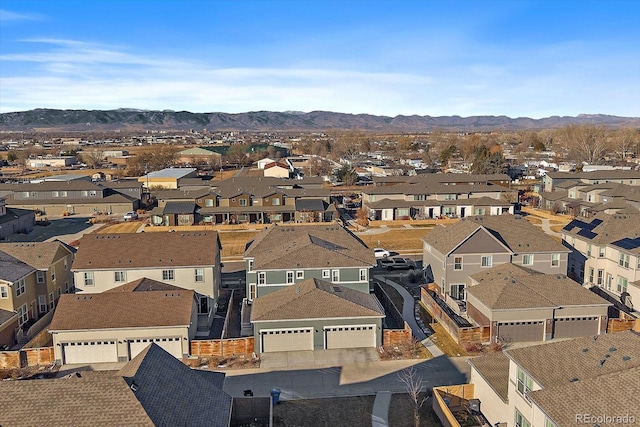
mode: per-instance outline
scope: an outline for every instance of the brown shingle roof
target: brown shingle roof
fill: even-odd
[[[194,291],[185,289],[177,291],[116,292],[110,292],[98,294],[65,294],[61,296],[49,328],[50,331],[89,329],[132,328],[189,325],[191,320],[192,306],[194,302]]]
[[[376,265],[375,258],[371,249],[347,230],[338,225],[327,225],[305,226],[274,226],[258,233],[245,251],[244,257],[254,257],[254,269],[308,268],[366,266]]]
[[[511,264],[505,264],[480,272],[469,277],[479,284],[467,288],[467,292],[479,300],[489,309],[517,309],[585,305],[611,305],[607,301],[563,275],[553,275],[540,273]]]
[[[640,237],[640,213],[613,214],[599,213],[593,217],[588,219],[575,219],[565,226],[562,231],[563,233],[575,236],[582,240],[597,244],[611,244],[623,239],[635,239]]]
[[[546,234],[539,228],[518,216],[503,214],[504,215],[479,216],[463,218],[458,222],[447,227],[436,227],[423,238],[424,241],[445,254],[449,252],[481,225],[486,230],[505,246],[515,253],[520,253],[524,251],[528,253],[543,252],[569,252],[567,248]]]
[[[492,388],[501,399],[506,403],[508,399],[509,371],[509,366],[510,360],[502,353],[495,354],[473,358],[469,358],[468,361]]]
[[[67,378],[46,380],[16,381],[0,381],[0,425],[11,426],[102,426],[107,427],[120,425],[153,427],[153,423],[122,377],[114,376],[113,372],[105,371],[101,372],[81,372],[79,377],[74,374]]]
[[[594,341],[594,337],[588,337],[548,343],[505,351],[505,354],[513,360],[539,384],[544,388],[548,388],[569,383],[574,379],[581,381],[632,368],[640,367],[640,336],[632,331],[599,335]],[[631,357],[627,360],[623,360],[625,356]]]
[[[384,311],[374,296],[348,288],[336,285],[317,279],[309,279],[257,298],[254,302],[251,316],[253,321],[287,320],[302,319],[331,318],[376,317],[384,317]]]
[[[137,268],[196,266],[215,266],[219,245],[218,235],[214,230],[204,232],[155,232],[120,234],[87,234],[80,239],[78,251],[73,266],[73,270],[100,269],[109,269],[118,268],[122,269]]]
[[[4,252],[36,269],[48,269],[52,263],[72,252],[66,245],[59,241],[54,241],[50,242],[31,242],[9,243],[0,243],[0,251]]]
[[[163,282],[151,279],[145,277],[136,280],[111,289],[104,291],[104,293],[109,292],[131,292],[154,291],[166,291],[181,290],[185,288],[183,288]]]

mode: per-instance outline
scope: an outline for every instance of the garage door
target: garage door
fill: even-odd
[[[266,330],[260,331],[262,352],[296,351],[303,350],[313,350],[313,330],[310,328],[303,328],[299,329],[288,329]]]
[[[129,340],[129,352],[131,360],[153,342],[180,360],[183,357],[181,341],[179,337],[169,338],[150,338]]]
[[[498,328],[498,338],[509,342],[544,341],[544,321],[532,321],[530,322],[509,322],[499,323]]]
[[[63,343],[62,347],[63,351],[63,359],[65,364],[82,364],[91,363],[114,362],[118,362],[116,341],[88,341],[86,342],[75,342]]]
[[[594,317],[582,317],[560,318],[556,318],[554,325],[554,338],[568,338],[598,335],[598,325],[599,327],[598,316]]]
[[[325,349],[351,348],[372,347],[376,347],[376,329],[375,325],[363,325],[359,326],[349,325],[339,326],[325,327]]]

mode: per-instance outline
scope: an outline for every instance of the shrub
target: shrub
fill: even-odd
[[[464,348],[467,353],[477,353],[482,351],[483,349],[483,345],[479,343],[464,343]]]

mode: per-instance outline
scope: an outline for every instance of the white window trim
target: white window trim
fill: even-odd
[[[38,283],[45,283],[45,279],[46,275],[44,271],[36,271],[37,284]]]
[[[119,283],[126,283],[127,276],[126,271],[115,271],[114,274],[114,282]]]
[[[322,270],[322,278],[325,279],[330,279],[331,277],[331,271],[329,270]]]
[[[492,255],[488,255],[490,256],[482,256],[481,259],[481,268],[491,268],[492,266]],[[488,260],[488,264],[487,262],[485,266],[484,259]]]
[[[254,271],[253,266],[254,268],[254,261],[253,259],[249,259],[247,265],[247,272],[252,272]]]
[[[338,269],[333,269],[335,270],[331,270],[331,280],[333,283],[337,283],[340,282],[340,270]]]
[[[15,288],[16,298],[17,298],[26,293],[26,287],[25,280],[26,279],[22,278],[15,282]]]
[[[523,254],[522,259],[522,265],[526,265],[529,266],[534,265],[534,255],[532,254]],[[530,262],[526,263],[525,264],[525,259],[526,257],[530,257]]]
[[[462,256],[454,256],[453,261],[454,271],[463,271],[463,263],[464,261]],[[460,260],[460,268],[456,268],[456,259],[459,258]]]
[[[0,285],[0,299],[8,299],[9,297],[9,287],[6,285]]]
[[[559,267],[560,265],[560,254],[558,253],[552,253],[551,256],[551,267]],[[556,259],[553,258],[556,257]],[[556,262],[556,264],[553,263]]]
[[[360,269],[359,272],[359,277],[360,281],[368,281],[367,269]]]
[[[167,270],[162,270],[162,280],[173,281],[175,280],[175,270],[173,269],[165,269]],[[165,277],[166,274],[166,279]]]
[[[84,285],[87,286],[95,286],[94,276],[93,272],[84,272],[83,275],[84,281]]]
[[[285,283],[287,284],[291,284],[295,283],[295,272],[293,271],[286,271],[285,279]]]
[[[260,285],[265,285],[267,284],[266,277],[266,272],[258,272],[257,275],[257,283],[260,287]]]
[[[194,276],[195,283],[196,282],[200,283],[205,281],[205,272],[204,268],[195,268],[194,274],[195,278]],[[200,270],[202,274],[200,276],[198,273],[199,269]]]
[[[304,271],[302,270],[297,270],[296,273],[296,278],[297,280],[304,279]]]

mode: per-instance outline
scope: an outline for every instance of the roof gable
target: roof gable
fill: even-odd
[[[491,233],[483,227],[480,226],[469,236],[452,249],[449,253],[464,254],[491,253],[513,253],[504,243],[500,241]]]

